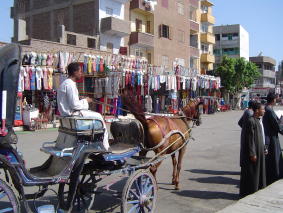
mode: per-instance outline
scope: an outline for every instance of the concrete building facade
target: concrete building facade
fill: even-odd
[[[14,5],[11,9],[11,16],[14,20],[14,36],[12,41],[16,42],[32,38],[49,41],[60,42],[61,32],[61,25],[64,25],[66,31],[75,33],[78,35],[68,35],[67,43],[71,45],[77,45],[76,41],[79,34],[91,36],[88,42],[88,47],[97,49],[108,50],[114,53],[118,53],[121,45],[124,45],[123,37],[129,35],[129,22],[124,20],[125,14],[125,4],[129,0],[106,0],[102,1],[98,0],[24,0],[15,0]],[[94,36],[101,40],[100,41],[92,40]],[[99,47],[94,45],[99,43]]]
[[[255,84],[252,88],[251,91],[252,95],[256,95],[258,94],[261,96],[266,96],[270,90],[274,90],[275,88],[276,75],[275,70],[276,61],[273,58],[265,56],[258,56],[254,57],[249,57],[250,61],[256,64],[258,68],[258,70],[261,74],[261,76],[257,81],[256,79]]]
[[[14,18],[14,36],[12,40],[16,42],[33,39],[49,41],[86,48],[91,48],[116,54],[120,53],[147,58],[150,64],[167,67],[169,72],[175,63],[190,68],[198,73],[206,74],[207,71],[213,69],[214,58],[213,53],[213,46],[215,39],[211,29],[216,19],[212,16],[212,8],[213,4],[207,0],[23,0],[15,0],[14,5],[11,9],[11,17]]]
[[[215,61],[217,65],[218,64],[221,63],[221,60],[224,55],[226,55],[229,57],[238,58],[242,57],[246,59],[248,62],[249,58],[249,34],[241,25],[237,24],[236,25],[232,25],[214,26],[213,28],[213,32],[215,36],[216,40],[216,42],[214,48]]]

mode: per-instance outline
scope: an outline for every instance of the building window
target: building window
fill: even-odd
[[[190,46],[193,47],[198,48],[198,35],[190,35]]]
[[[220,41],[220,34],[215,34],[215,39],[216,41]]]
[[[141,49],[140,48],[136,48],[135,51],[135,56],[139,57],[143,57],[143,53]]]
[[[151,33],[151,22],[149,21],[147,21],[146,28],[146,33]]]
[[[151,58],[152,56],[151,52],[150,54],[149,52],[147,55],[148,64],[151,64],[152,62]]]
[[[177,2],[177,8],[178,14],[183,15],[184,15],[184,4],[181,2]]]
[[[195,69],[197,69],[197,65],[198,59],[194,57],[190,57],[190,68]]]
[[[168,66],[169,62],[169,57],[165,55],[164,54],[161,58],[161,65],[164,66]]]
[[[222,34],[222,40],[237,40],[238,38],[238,33],[225,33],[227,34]]]
[[[127,47],[120,47],[119,53],[122,55],[127,55]]]
[[[209,25],[204,23],[202,23],[201,26],[201,32],[203,33],[207,33],[208,31]]]
[[[167,25],[160,25],[160,34],[159,32],[160,36],[160,37],[164,37],[165,38],[171,39],[172,35],[169,35],[173,33],[171,32],[170,31],[170,27]]]
[[[192,7],[190,7],[189,14],[189,16],[190,20],[195,21],[197,21],[196,12],[197,11],[196,8]]]
[[[201,8],[201,12],[204,13],[208,13],[208,7],[204,5],[202,5]]]
[[[185,41],[185,32],[181,30],[178,30],[178,40],[179,42],[184,43]]]
[[[168,8],[168,0],[162,0],[161,5],[162,3],[162,7]]]
[[[142,32],[142,20],[138,19],[136,19],[136,32]]]
[[[222,52],[223,50],[223,55],[238,55],[239,53],[239,48],[237,47],[233,48],[223,48],[223,49]]]
[[[76,45],[76,35],[71,34],[67,34],[67,44],[72,45]]]
[[[112,16],[113,14],[113,9],[108,7],[106,7],[106,14]]]
[[[89,38],[87,39],[88,47],[89,48],[97,49],[96,48],[96,39]]]
[[[108,42],[107,45],[107,51],[109,52],[113,52],[113,43]]]
[[[202,53],[208,53],[209,51],[209,46],[206,44],[201,44],[201,49]]]
[[[214,51],[213,51],[215,56],[221,56],[221,49],[214,49]]]

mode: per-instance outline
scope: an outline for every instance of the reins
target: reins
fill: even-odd
[[[120,110],[124,111],[128,113],[130,113],[132,112],[128,110],[123,108],[119,107],[109,104],[99,101],[95,100],[93,100],[93,102],[103,105],[108,106],[114,108],[116,108]],[[174,119],[179,119],[184,118],[194,121],[195,121],[199,120],[191,117],[188,117],[184,115],[180,116],[167,116]],[[145,112],[143,113],[135,113],[139,115],[143,115],[158,116],[164,117],[167,115],[162,115],[154,113]]]

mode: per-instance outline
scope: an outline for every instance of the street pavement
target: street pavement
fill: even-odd
[[[201,126],[193,128],[192,135],[196,139],[188,144],[180,177],[180,190],[174,190],[174,186],[170,185],[172,178],[172,165],[171,158],[164,160],[157,174],[157,179],[159,188],[158,193],[157,208],[156,212],[161,213],[182,213],[186,212],[195,213],[208,213],[218,211],[238,201],[239,181],[240,170],[239,163],[240,135],[240,129],[237,123],[243,111],[230,111],[228,112],[223,112],[212,115],[203,115],[203,122]],[[39,151],[41,144],[47,141],[55,141],[57,134],[56,128],[28,133],[18,133],[19,140],[18,147],[22,152],[27,163],[27,167],[31,167],[41,165],[49,156]],[[119,212],[119,208],[116,208],[120,201],[107,195],[100,194],[96,199],[93,212]]]

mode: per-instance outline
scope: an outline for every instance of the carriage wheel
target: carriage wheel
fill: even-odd
[[[92,174],[81,174],[79,178],[79,182],[76,190],[74,199],[72,205],[72,212],[84,212],[88,210],[92,207],[94,200],[95,196],[96,182],[95,176]],[[59,190],[58,192],[60,200],[60,206],[65,209],[67,210],[71,207],[69,206],[70,202],[69,193],[70,184],[69,182],[67,183],[61,183],[59,186]]]
[[[142,170],[137,172],[130,176],[123,190],[121,212],[124,213],[154,213],[156,205],[157,193],[157,184],[155,179],[151,173],[146,170]]]
[[[12,189],[2,180],[0,178],[0,211],[1,213],[8,212],[12,212],[16,213],[20,212],[20,208],[18,200]]]

